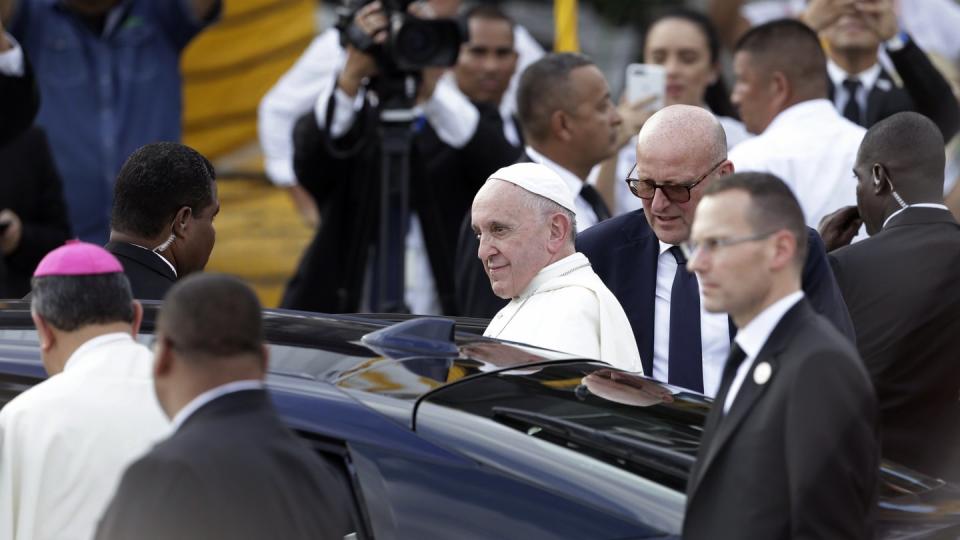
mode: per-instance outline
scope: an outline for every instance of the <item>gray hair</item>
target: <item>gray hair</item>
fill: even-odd
[[[524,207],[536,213],[543,224],[552,216],[557,213],[561,213],[567,216],[571,224],[571,231],[569,237],[569,241],[571,245],[575,244],[576,234],[576,217],[575,213],[560,205],[554,201],[545,197],[530,192],[521,188],[522,196],[522,203]]]
[[[122,322],[133,323],[134,317],[133,299],[129,282],[124,273],[112,273],[108,274],[72,276],[48,276],[32,278],[31,309],[53,327],[61,331],[72,332],[89,325]]]

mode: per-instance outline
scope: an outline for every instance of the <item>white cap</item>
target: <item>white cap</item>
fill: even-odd
[[[529,192],[546,198],[558,204],[571,212],[575,213],[574,198],[566,184],[557,173],[546,166],[535,163],[518,163],[499,169],[488,178],[509,182]]]

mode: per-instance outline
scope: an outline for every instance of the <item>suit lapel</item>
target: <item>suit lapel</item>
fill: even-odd
[[[805,299],[801,301],[786,313],[777,325],[752,363],[728,413],[724,415],[722,411],[729,391],[729,383],[720,388],[716,399],[706,421],[697,463],[690,481],[688,493],[691,497],[716,457],[778,375],[780,370],[781,355],[788,341],[796,319],[802,317],[807,308]],[[771,371],[769,378],[761,384],[756,383],[753,375],[757,366],[764,362],[770,365]],[[706,450],[702,446],[704,442],[710,443]]]
[[[882,72],[871,89],[867,97],[867,104],[865,118],[867,126],[871,126],[879,120],[882,103],[887,91],[879,87],[885,84],[880,81],[893,84],[886,72]]]
[[[628,314],[641,357],[644,373],[651,377],[653,372],[654,321],[657,272],[659,253],[659,241],[649,228],[644,214],[640,211],[633,214],[624,228],[624,235],[631,239],[620,246],[613,260],[637,262],[630,265],[635,271],[622,273],[626,277],[621,280],[617,296],[622,302],[630,306],[624,309]]]

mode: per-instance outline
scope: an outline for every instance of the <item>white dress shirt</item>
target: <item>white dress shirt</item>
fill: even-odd
[[[745,354],[745,359],[741,362],[724,402],[724,414],[728,412],[734,401],[748,373],[752,370],[754,362],[771,334],[785,314],[804,297],[803,291],[796,291],[776,301],[759,314],[743,328],[738,331],[735,340]]]
[[[598,223],[599,219],[592,207],[580,194],[585,182],[569,170],[551,160],[528,145],[525,150],[527,154],[533,162],[543,165],[556,172],[568,187],[574,198],[574,202],[577,230],[578,233],[583,231]]]
[[[87,341],[67,360],[64,370],[21,394],[0,410],[0,540],[92,538],[98,521],[110,501],[126,467],[149,450],[151,446],[169,434],[170,424],[155,397],[152,378],[153,354],[126,333],[110,333]]]
[[[298,118],[312,109],[324,90],[330,90],[335,74],[342,69],[346,59],[346,54],[339,41],[339,31],[333,27],[316,36],[291,69],[286,72],[263,98],[258,109],[258,134],[265,159],[265,169],[268,176],[276,185],[290,186],[296,183],[292,162],[293,158],[292,132]],[[514,32],[515,46],[519,56],[517,69],[510,86],[501,104],[506,117],[510,118],[516,109],[515,99],[516,81],[523,68],[542,56],[544,52],[526,30],[517,25]]]
[[[882,69],[878,62],[858,74],[849,74],[832,60],[828,58],[827,65],[828,74],[834,89],[833,101],[838,112],[842,115],[849,98],[849,93],[843,84],[847,79],[855,79],[861,82],[855,97],[862,115],[866,114],[868,99],[869,94],[875,85],[885,85],[887,91],[892,88],[888,80],[879,80]]]
[[[484,332],[485,336],[513,341],[573,354],[584,358],[600,360],[627,371],[642,373],[642,363],[629,321],[619,302],[592,269],[589,260],[581,253],[575,253],[542,269],[521,293],[496,314]]]
[[[216,399],[229,394],[242,391],[255,390],[262,390],[266,388],[262,380],[241,380],[221,385],[206,391],[197,396],[181,409],[173,418],[171,428],[174,433],[198,410],[205,405]]]
[[[24,75],[24,63],[23,52],[17,41],[7,32],[6,37],[13,47],[5,51],[0,52],[0,74],[19,77]]]
[[[741,143],[730,152],[729,156],[737,172],[751,171],[772,173],[784,181],[798,198],[808,226],[816,228],[822,217],[844,206],[856,204],[856,181],[852,172],[859,146],[866,130],[842,117],[827,98],[801,102],[780,112],[762,134]]]
[[[660,381],[669,382],[669,352],[671,293],[677,265],[676,259],[667,251],[673,246],[660,241],[660,254],[657,264],[657,271],[654,320],[653,378]],[[729,318],[726,313],[711,313],[705,310],[703,297],[701,288],[700,293],[700,316],[703,388],[703,393],[710,397],[715,396],[718,390],[723,367],[729,353],[730,345]]]

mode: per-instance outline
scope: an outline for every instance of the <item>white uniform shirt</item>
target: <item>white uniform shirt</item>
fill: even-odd
[[[842,117],[828,99],[816,99],[797,104],[779,113],[762,134],[741,143],[730,152],[729,156],[737,172],[755,171],[772,173],[782,179],[791,189],[798,199],[808,226],[816,228],[822,217],[844,206],[856,204],[856,182],[852,172],[859,146],[866,130]]]
[[[169,434],[170,424],[164,415],[155,396],[152,379],[153,356],[149,349],[133,340],[129,334],[111,333],[92,339],[80,347],[68,360],[63,371],[20,395],[0,410],[0,540],[55,539],[85,539],[91,537],[127,466],[149,450],[152,445]]]
[[[619,302],[593,271],[587,258],[582,253],[575,253],[542,269],[519,296],[515,298],[492,319],[484,335],[555,350],[593,359],[601,360],[621,369],[642,373],[642,364],[630,324]]]
[[[22,49],[14,38],[10,34],[5,34],[8,41],[11,43],[12,47],[6,51],[0,52],[0,74],[11,76],[23,76],[24,72],[24,66],[23,53]]]
[[[669,353],[671,297],[673,283],[678,264],[672,254],[667,251],[673,246],[660,242],[660,253],[657,265],[654,320],[653,379],[665,382],[669,382]],[[724,364],[729,353],[730,345],[729,316],[725,313],[711,313],[705,310],[702,289],[697,281],[700,294],[700,316],[703,393],[711,398],[717,393]]]
[[[332,27],[315,38],[290,70],[286,72],[263,98],[258,109],[258,133],[265,160],[265,169],[268,176],[275,184],[282,186],[294,185],[296,181],[292,165],[293,155],[292,131],[298,118],[313,108],[324,89],[329,89],[337,72],[344,66],[346,54],[339,41],[339,31]],[[502,108],[505,118],[510,118],[516,108],[515,97],[517,80],[523,68],[543,56],[544,52],[526,30],[517,25],[514,33],[515,47],[519,55],[517,69],[502,102]]]

